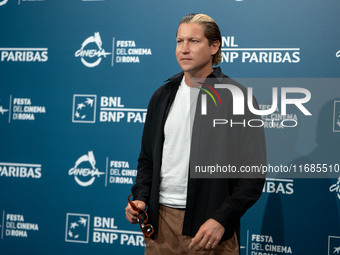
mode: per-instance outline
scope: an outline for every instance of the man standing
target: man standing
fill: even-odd
[[[212,68],[221,62],[221,34],[217,23],[209,16],[202,14],[189,14],[181,20],[177,32],[176,58],[183,71],[172,77],[154,93],[149,103],[147,117],[144,128],[140,155],[138,161],[136,184],[132,187],[133,203],[141,210],[147,209],[149,222],[156,229],[152,239],[147,239],[145,254],[239,254],[240,218],[260,197],[265,178],[236,178],[226,175],[227,178],[192,178],[193,169],[203,157],[208,162],[235,166],[238,170],[243,166],[266,164],[264,132],[262,127],[253,128],[235,124],[228,128],[211,126],[211,117],[203,113],[203,99],[199,99],[204,86],[214,87],[206,84],[210,78],[219,83],[230,82],[220,68]],[[232,109],[233,101],[231,93],[225,93],[220,100],[222,107],[211,111],[222,111],[225,117],[233,117]],[[126,218],[132,223],[137,223],[138,211],[129,204],[126,208]],[[233,123],[244,123],[249,119],[259,119],[246,109],[243,122],[237,117]],[[245,93],[245,88],[233,81],[234,85]],[[199,79],[203,81],[198,89],[194,79]],[[214,139],[206,135],[212,133],[217,134]]]

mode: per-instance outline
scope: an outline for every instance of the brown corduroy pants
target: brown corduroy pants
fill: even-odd
[[[154,240],[150,239],[146,239],[145,255],[164,255],[187,254],[193,255],[196,254],[203,255],[201,254],[212,255],[239,255],[239,250],[238,241],[235,233],[233,237],[220,243],[215,249],[206,250],[200,251],[196,251],[194,247],[190,251],[188,247],[191,241],[192,237],[188,236],[183,236],[182,232],[184,216],[185,211],[164,206],[161,205],[159,211],[159,225],[158,234],[156,235]]]

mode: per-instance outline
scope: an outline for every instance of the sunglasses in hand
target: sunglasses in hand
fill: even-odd
[[[150,224],[146,224],[148,220],[148,216],[145,210],[142,210],[137,207],[130,199],[130,198],[132,195],[131,193],[128,197],[128,201],[133,210],[139,212],[139,214],[137,218],[137,222],[139,223],[140,227],[145,238],[149,238],[154,232],[154,229],[152,225]]]

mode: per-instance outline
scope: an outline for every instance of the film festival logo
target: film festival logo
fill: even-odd
[[[92,185],[97,177],[100,178],[101,175],[106,174],[102,172],[99,172],[98,168],[96,168],[96,161],[94,156],[93,151],[89,151],[88,154],[82,155],[75,163],[74,167],[70,169],[69,169],[68,173],[70,176],[74,176],[74,181],[75,179],[76,183],[83,187],[86,187]]]
[[[65,242],[89,243],[89,231],[90,215],[86,214],[67,213],[66,220]]]
[[[333,120],[333,132],[340,132],[340,101],[334,101],[334,105]]]
[[[102,59],[102,58],[106,58],[107,56],[113,54],[111,53],[105,52],[105,51],[102,47],[102,41],[99,32],[95,32],[94,35],[87,38],[85,40],[82,44],[80,49],[76,51],[75,56],[76,57],[80,57],[82,63],[87,67],[92,68],[99,65],[101,63]]]
[[[7,109],[4,109],[2,105],[0,105],[0,114],[3,115],[10,110]]]
[[[340,199],[340,178],[339,176],[337,183],[330,186],[329,191],[332,192],[336,192],[337,194],[338,199]]]
[[[0,1],[0,6],[4,5],[9,1],[7,0],[2,0],[4,1]]]
[[[73,96],[73,105],[72,118],[72,122],[77,123],[95,123],[96,115],[96,106],[97,96],[95,95],[77,95],[77,94]]]
[[[340,58],[340,50],[336,52],[336,57],[339,58]]]
[[[328,255],[336,254],[340,254],[340,236],[329,236],[328,239]]]

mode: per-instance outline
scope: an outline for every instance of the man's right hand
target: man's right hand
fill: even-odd
[[[138,223],[137,218],[139,214],[139,212],[133,209],[129,203],[125,209],[125,214],[127,219],[130,223],[134,224]],[[146,206],[145,202],[138,200],[133,200],[135,201],[131,201],[137,206],[137,208],[141,210],[145,210]]]

